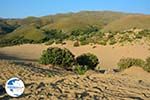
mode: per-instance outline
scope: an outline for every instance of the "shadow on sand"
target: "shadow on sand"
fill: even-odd
[[[17,65],[22,65],[29,69],[30,70],[36,73],[41,73],[45,75],[51,74],[52,76],[57,75],[61,75],[61,76],[65,75],[63,76],[70,74],[75,74],[71,71],[68,71],[62,68],[58,67],[54,66],[56,67],[52,66],[50,68],[42,67],[38,64],[36,63],[29,62],[19,61],[15,61],[13,62]]]
[[[0,53],[0,60],[7,60],[20,61],[24,61],[35,62],[39,61],[36,59],[26,59],[17,57],[12,55],[8,55],[3,53]]]

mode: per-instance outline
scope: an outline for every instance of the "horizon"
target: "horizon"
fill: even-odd
[[[70,12],[75,13],[83,11],[107,11],[118,12],[127,13],[144,14],[149,15],[150,13],[150,1],[144,0],[143,1],[139,0],[131,0],[133,1],[128,0],[124,1],[114,0],[110,0],[100,1],[96,0],[90,1],[83,1],[75,0],[77,1],[70,0],[72,1],[63,0],[61,1],[57,0],[53,1],[45,0],[41,2],[40,0],[33,0],[29,1],[25,0],[12,0],[14,1],[7,0],[3,0],[1,1],[0,12],[0,18],[25,18],[30,16],[39,17],[43,16],[59,14],[70,13]]]

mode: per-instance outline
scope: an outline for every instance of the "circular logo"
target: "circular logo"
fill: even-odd
[[[18,97],[23,94],[25,87],[23,81],[16,77],[9,79],[6,83],[5,87],[7,94],[11,96],[12,97]]]

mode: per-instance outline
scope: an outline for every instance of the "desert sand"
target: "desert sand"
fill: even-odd
[[[24,81],[25,85],[25,91],[23,95],[21,97],[17,98],[12,98],[10,97],[6,94],[0,95],[0,100],[9,100],[7,99],[14,100],[66,100],[150,100],[150,79],[149,81],[150,74],[146,72],[141,68],[135,66],[125,70],[125,71],[112,74],[105,74],[98,72],[93,71],[89,71],[84,75],[77,75],[72,72],[69,72],[59,68],[48,68],[41,67],[37,65],[25,63],[18,63],[14,64],[7,61],[0,61],[0,83],[5,84],[6,80],[13,76],[16,76],[20,78]],[[51,72],[51,77],[47,74]]]
[[[116,44],[118,45],[112,45],[114,46],[109,45],[105,46],[99,45],[94,45],[97,47],[95,48],[92,47],[94,46],[88,45],[77,47],[73,47],[73,42],[69,41],[67,41],[65,45],[58,44],[54,44],[49,46],[47,46],[43,44],[26,44],[18,46],[5,47],[1,48],[0,49],[0,58],[10,59],[17,60],[33,61],[37,61],[40,57],[42,53],[42,51],[49,47],[55,47],[66,48],[70,50],[73,54],[77,56],[81,54],[89,52],[94,54],[98,57],[100,62],[99,66],[102,68],[117,68],[117,63],[121,58],[126,57],[130,57],[144,59],[150,56],[150,52],[149,47],[147,44],[140,44],[142,43],[131,45],[132,44],[128,44],[123,46]]]
[[[12,98],[5,93],[0,95],[0,100],[41,100],[150,100],[150,74],[139,67],[134,66],[121,72],[107,73],[98,71],[94,71],[90,70],[83,75],[78,75],[71,71],[67,71],[63,69],[58,67],[48,66],[44,66],[37,63],[37,61],[42,53],[42,51],[47,49],[49,47],[54,47],[67,48],[77,56],[84,53],[89,52],[95,54],[99,58],[100,62],[99,66],[107,71],[107,69],[112,69],[117,68],[117,63],[121,58],[126,57],[130,57],[144,59],[150,56],[149,46],[146,44],[136,44],[132,45],[130,44],[122,46],[118,45],[109,46],[111,45],[104,46],[98,45],[93,45],[97,47],[95,48],[92,47],[94,46],[88,45],[77,47],[73,47],[73,42],[67,41],[67,44],[63,45],[59,44],[55,44],[48,46],[41,44],[27,44],[16,46],[6,47],[0,48],[0,58],[5,60],[0,60],[0,84],[5,85],[6,81],[10,78],[15,76],[20,78],[24,81],[25,85],[25,91],[23,95],[18,98]]]

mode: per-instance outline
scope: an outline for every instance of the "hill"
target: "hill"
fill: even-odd
[[[112,23],[109,24],[104,27],[103,31],[107,32],[110,31],[120,31],[129,29],[137,27],[136,28],[146,29],[150,29],[150,15],[130,15],[128,16],[127,16],[112,22]]]
[[[26,26],[28,25],[23,25],[25,26],[22,26],[13,31],[10,35],[9,33],[6,38],[10,38],[23,37],[25,39],[33,40],[38,41],[43,39],[47,36],[45,36],[43,31],[37,28],[30,25]]]
[[[3,34],[9,33],[16,29],[17,25],[16,27],[13,23],[13,25],[8,23],[7,20],[0,19],[0,35],[5,35]]]
[[[69,32],[76,29],[80,29],[84,28],[89,25],[97,26],[98,28],[102,28],[106,25],[113,21],[121,18],[127,15],[128,14],[123,13],[107,11],[80,11],[82,12],[74,13],[63,14],[59,14],[52,16],[47,16],[40,18],[43,19],[51,20],[51,23],[43,27],[45,30],[45,28],[49,28],[60,29],[66,32]]]
[[[100,28],[101,28],[113,21],[118,19],[127,15],[128,14],[118,12],[104,11],[82,11],[77,13],[73,13],[59,14],[46,16],[40,17],[32,17],[32,16],[22,19],[1,19],[0,22],[0,28],[2,28],[7,25],[10,25],[11,27],[16,26],[30,25],[37,26],[43,29],[58,29],[63,30],[67,32],[72,30],[73,29],[79,28],[83,28],[89,25],[94,25]],[[8,34],[10,31],[9,32],[6,31]],[[4,30],[5,32],[5,29]]]
[[[83,43],[80,44],[87,44],[91,41],[96,41],[93,43],[97,43],[106,45],[109,40],[111,39],[111,44],[117,43],[117,42],[111,35],[116,35],[114,34],[110,34],[108,38],[106,34],[103,34],[103,32],[113,31],[122,31],[127,30],[132,28],[149,29],[150,29],[150,17],[149,15],[135,14],[123,13],[119,12],[103,11],[80,11],[82,12],[75,13],[71,13],[61,14],[51,15],[40,17],[36,17],[30,16],[26,18],[22,19],[0,19],[0,46],[5,46],[18,44],[27,43],[41,43],[46,42],[49,40],[54,41],[59,43],[66,39],[73,40],[78,40]]]

